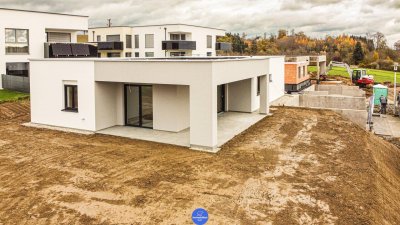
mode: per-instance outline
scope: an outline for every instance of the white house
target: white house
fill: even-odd
[[[164,24],[160,25],[136,26],[126,26],[98,27],[89,29],[89,41],[98,42],[99,51],[101,57],[161,57],[190,56],[216,56],[216,50],[229,50],[230,46],[225,43],[217,43],[217,36],[225,36],[225,30],[216,28],[182,24]]]
[[[81,31],[88,29],[88,17],[84,16],[64,14],[32,11],[0,8],[0,43],[2,43],[0,50],[0,74],[7,74],[12,76],[29,77],[29,72],[30,68],[28,58],[44,58],[44,43],[49,42],[77,42],[77,34]],[[0,88],[2,88],[2,83],[0,79]]]
[[[166,141],[176,139],[177,143],[183,139],[186,146],[196,149],[215,151],[219,146],[263,117],[256,116],[268,114],[270,102],[284,95],[284,57],[275,56],[271,57],[241,57],[175,58],[83,59],[31,59],[31,123],[96,132],[112,129],[117,133],[122,130],[123,136],[145,139],[143,135],[149,134],[150,140],[162,141],[162,135],[166,135]],[[239,121],[229,122],[228,116],[241,117]],[[219,126],[222,120],[226,121],[224,126]],[[249,120],[256,117],[258,120]]]

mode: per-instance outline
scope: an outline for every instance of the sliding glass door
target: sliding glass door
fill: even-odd
[[[152,86],[146,85],[125,85],[125,125],[130,126],[153,128],[153,107],[152,90]]]

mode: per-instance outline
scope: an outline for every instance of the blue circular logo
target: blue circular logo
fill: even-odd
[[[197,225],[203,225],[207,223],[208,219],[208,213],[205,209],[201,208],[198,208],[194,210],[192,214],[192,221]]]

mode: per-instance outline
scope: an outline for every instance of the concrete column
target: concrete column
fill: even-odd
[[[190,85],[190,145],[192,149],[214,152],[217,150],[217,86],[210,84],[205,85],[200,83],[196,84]]]
[[[326,74],[327,69],[326,68],[326,61],[321,62],[319,63],[320,65],[319,66],[320,70],[320,74]]]
[[[271,75],[262,75],[264,76],[260,76],[260,106],[259,113],[262,114],[269,114],[269,104],[270,106],[269,97],[269,76]]]

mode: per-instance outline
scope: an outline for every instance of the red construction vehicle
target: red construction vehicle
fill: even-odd
[[[367,75],[367,71],[364,69],[356,69],[352,71],[352,80],[353,84],[355,84],[359,86],[366,86],[372,84],[373,86],[374,82],[374,77],[371,75]]]
[[[330,61],[328,68],[328,73],[334,66],[337,67],[342,67],[346,68],[347,71],[351,80],[352,80],[352,83],[358,86],[364,87],[371,84],[374,84],[374,77],[371,75],[367,75],[367,70],[363,69],[356,69],[352,70],[348,64],[341,62]]]

